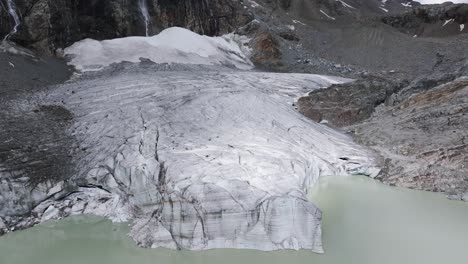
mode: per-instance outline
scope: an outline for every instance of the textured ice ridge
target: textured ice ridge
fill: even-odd
[[[81,71],[93,71],[100,70],[114,63],[126,62],[139,62],[141,58],[147,59],[157,63],[176,63],[206,65],[222,65],[229,66],[241,69],[250,69],[254,67],[247,56],[248,51],[241,43],[246,41],[243,37],[231,34],[220,37],[210,37],[200,35],[183,28],[173,27],[165,30],[159,34],[151,37],[130,37],[99,41],[91,39],[85,39],[75,43],[71,46],[65,49],[65,54],[70,60],[70,64],[74,66]]]
[[[100,188],[83,188],[68,197],[74,205],[73,213],[94,213],[116,220],[133,220],[132,236],[139,245],[147,247],[182,248],[196,250],[215,248],[247,248],[263,250],[290,249],[310,249],[316,252],[323,252],[321,241],[321,211],[306,199],[306,191],[323,175],[373,174],[377,172],[372,154],[352,141],[349,137],[305,118],[296,111],[292,104],[298,96],[308,91],[348,80],[339,78],[306,74],[285,74],[216,70],[156,70],[151,66],[140,66],[136,71],[130,66],[117,72],[111,70],[92,77],[87,76],[59,88],[46,100],[60,101],[75,114],[75,123],[70,132],[76,136],[86,154],[76,161],[88,185]]]

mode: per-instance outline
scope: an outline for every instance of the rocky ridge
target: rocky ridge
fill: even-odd
[[[466,166],[468,160],[466,140],[468,128],[466,120],[467,92],[468,61],[458,69],[451,73],[422,77],[409,83],[403,82],[397,83],[373,77],[367,77],[353,83],[335,85],[327,89],[312,92],[307,96],[300,99],[298,105],[300,111],[310,118],[333,127],[339,127],[354,137],[359,143],[369,146],[382,157],[381,165],[383,169],[377,178],[390,185],[444,193],[450,198],[467,201],[468,185]],[[343,109],[340,105],[347,105]]]

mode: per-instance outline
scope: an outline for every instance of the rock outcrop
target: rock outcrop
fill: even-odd
[[[466,130],[468,131],[467,120],[468,86],[468,62],[448,73],[437,72],[429,76],[417,78],[409,84],[405,81],[393,83],[383,79],[366,77],[355,82],[331,86],[330,88],[314,91],[299,100],[299,110],[310,118],[333,127],[340,127],[352,135],[360,143],[370,147],[381,156],[383,169],[377,178],[387,184],[436,192],[443,192],[451,198],[468,201],[467,164],[468,159]]]
[[[254,36],[251,42],[251,46],[254,51],[251,58],[252,62],[262,67],[273,67],[280,63],[281,56],[280,45],[277,39],[272,33],[267,31],[259,32]]]
[[[332,85],[330,88],[313,91],[307,96],[300,98],[297,103],[299,111],[306,116],[317,122],[323,122],[335,127],[342,127],[357,123],[365,120],[371,116],[377,106],[385,102],[389,97],[403,88],[405,83],[393,81],[378,77],[366,77],[351,83]]]
[[[369,120],[348,129],[353,131],[355,137],[360,142],[370,146],[385,158],[385,170],[377,177],[387,184],[438,192],[445,192],[450,198],[468,200],[468,134],[468,77],[462,77],[455,80],[425,91],[419,92],[393,105],[379,107],[378,111]]]

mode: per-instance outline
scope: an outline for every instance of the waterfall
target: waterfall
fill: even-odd
[[[142,17],[143,16],[145,24],[145,29],[146,35],[148,38],[149,34],[148,30],[149,24],[150,16],[148,11],[147,0],[139,0],[139,6]]]
[[[15,24],[11,31],[7,34],[3,40],[4,41],[8,40],[10,37],[16,33],[17,33],[17,29],[20,24],[20,19],[17,13],[16,9],[16,5],[14,2],[14,0],[6,0],[6,7],[7,11],[13,19]]]

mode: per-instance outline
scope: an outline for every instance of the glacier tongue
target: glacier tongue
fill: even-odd
[[[86,194],[96,200],[108,200],[107,205],[88,205],[84,213],[94,213],[121,220],[129,218],[135,221],[131,234],[139,245],[147,247],[183,248],[197,250],[216,248],[248,248],[264,250],[307,248],[319,253],[323,251],[321,241],[321,211],[307,200],[305,193],[322,175],[375,174],[377,170],[372,154],[356,144],[347,136],[305,118],[293,109],[292,102],[300,95],[312,90],[349,80],[340,78],[306,74],[289,74],[248,72],[197,66],[170,66],[143,63],[114,67],[96,74],[87,74],[55,90],[46,100],[60,101],[75,114],[75,123],[69,132],[76,136],[85,154],[76,161],[90,186],[100,186],[108,192]]]

